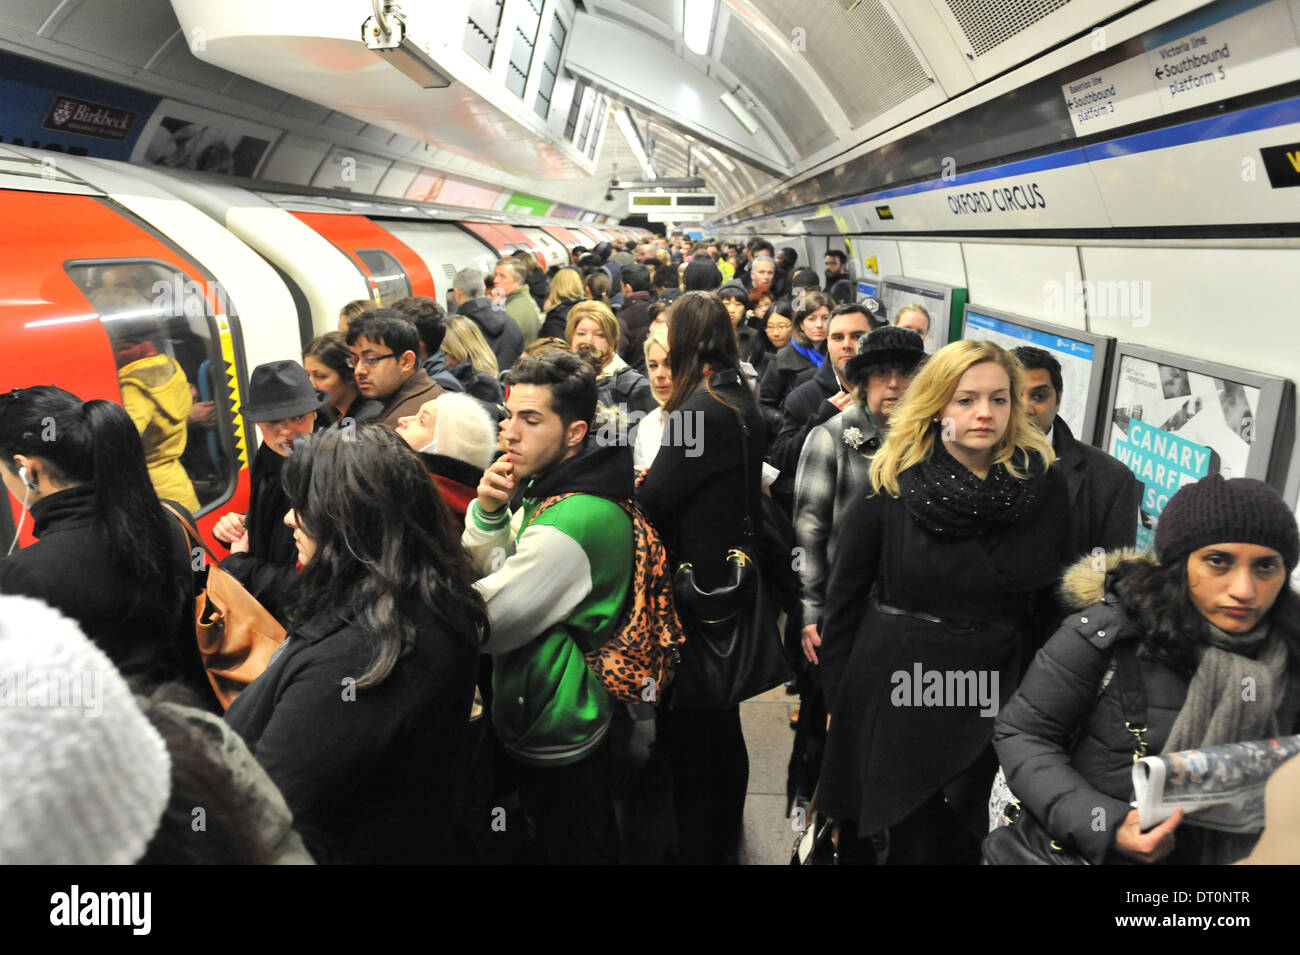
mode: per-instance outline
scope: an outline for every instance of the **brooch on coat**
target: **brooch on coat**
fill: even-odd
[[[859,449],[865,440],[863,433],[856,427],[849,427],[844,430],[842,436],[843,442],[855,450]]]

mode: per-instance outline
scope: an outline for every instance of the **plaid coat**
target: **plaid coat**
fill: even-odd
[[[836,532],[838,525],[852,503],[868,491],[870,460],[885,437],[862,404],[856,403],[810,431],[800,454],[795,484],[794,530],[802,558],[800,573],[804,625],[820,623],[826,585],[836,553]]]

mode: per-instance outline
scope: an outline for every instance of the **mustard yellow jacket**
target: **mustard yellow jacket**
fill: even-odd
[[[187,420],[193,401],[188,380],[178,364],[164,353],[135,360],[119,369],[119,379],[125,407],[142,438],[150,477],[160,498],[174,500],[193,512],[198,511],[199,505],[191,480],[179,460],[185,450],[187,441]]]

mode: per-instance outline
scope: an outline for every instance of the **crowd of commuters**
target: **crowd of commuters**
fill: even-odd
[[[1073,434],[1061,416],[1062,368],[1047,351],[963,340],[925,354],[932,317],[920,306],[856,300],[843,251],[828,250],[821,273],[760,238],[743,245],[675,239],[574,250],[573,264],[544,271],[527,252],[454,275],[451,316],[432,298],[352,304],[302,354],[254,367],[242,411],[262,439],[250,463],[248,508],[216,517],[217,561],[287,632],[262,672],[224,710],[195,645],[194,601],[208,568],[188,540],[194,490],[176,474],[184,431],[173,428],[153,443],[134,394],[165,394],[182,421],[193,403],[175,361],[133,340],[120,346],[124,406],[38,385],[0,395],[0,478],[33,525],[34,544],[0,559],[0,666],[105,672],[103,719],[83,735],[31,708],[0,722],[0,748],[21,771],[0,778],[0,862],[477,862],[734,864],[741,859],[749,761],[737,697],[708,675],[705,646],[728,635],[772,640],[788,691],[799,695],[788,773],[787,812],[831,817],[841,864],[977,863],[997,776],[1057,843],[1093,862],[1225,862],[1287,855],[1266,837],[1194,827],[1179,814],[1144,833],[1130,804],[1134,698],[1145,707],[1139,742],[1150,754],[1291,734],[1300,729],[1300,603],[1288,581],[1300,558],[1296,519],[1266,483],[1212,475],[1177,491],[1163,511],[1152,555],[1134,552],[1141,485],[1125,467]],[[594,662],[625,633],[646,561],[646,527],[663,547],[683,635],[673,679],[630,702],[611,692]],[[898,674],[979,674],[980,699],[934,704],[898,691]],[[744,595],[744,628],[708,611]],[[209,836],[187,827],[191,805],[209,806]]]

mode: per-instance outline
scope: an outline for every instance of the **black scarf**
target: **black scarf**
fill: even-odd
[[[946,539],[977,535],[996,528],[1013,524],[1036,510],[1043,496],[1045,484],[1045,466],[1038,454],[1030,453],[1026,479],[1020,480],[1013,477],[1003,464],[994,464],[983,481],[954,458],[936,435],[933,451],[927,459],[903,472],[899,478],[903,498],[914,520],[929,533]]]

